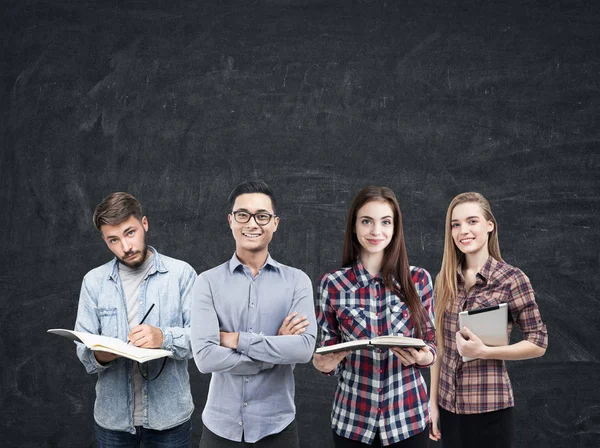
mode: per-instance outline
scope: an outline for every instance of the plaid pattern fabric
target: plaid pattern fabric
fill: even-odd
[[[509,335],[514,322],[519,326],[525,340],[544,348],[548,345],[547,329],[542,321],[530,282],[527,276],[517,268],[496,260],[490,256],[486,263],[477,275],[477,281],[467,294],[463,274],[458,271],[458,294],[456,302],[448,306],[444,318],[443,353],[439,384],[438,405],[451,412],[459,414],[471,414],[489,412],[514,406],[513,391],[504,361],[500,360],[476,360],[464,363],[456,348],[455,333],[459,330],[458,321],[458,312],[507,303],[509,308]]]
[[[332,426],[337,434],[343,437],[371,444],[378,429],[384,445],[396,443],[423,431],[429,420],[427,391],[425,383],[417,366],[404,367],[397,357],[388,349],[355,351],[338,364],[335,373],[340,377],[335,395],[332,413]],[[318,291],[317,320],[321,347],[352,340],[370,338],[382,335],[397,335],[414,336],[413,327],[406,304],[384,286],[381,278],[371,276],[358,261],[352,266],[323,275],[319,282]],[[414,284],[430,319],[426,326],[423,337],[435,356],[432,283],[429,273],[423,269],[411,266],[411,273]]]

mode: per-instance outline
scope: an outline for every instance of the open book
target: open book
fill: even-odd
[[[48,332],[54,334],[76,341],[81,342],[93,351],[102,351],[107,352],[131,359],[141,363],[160,358],[173,356],[171,351],[159,349],[140,348],[116,338],[82,332],[63,329],[49,329]]]
[[[422,339],[407,337],[400,335],[388,335],[374,338],[349,341],[325,347],[318,348],[315,352],[317,354],[322,354],[333,353],[341,351],[350,350],[370,349],[383,348],[400,347],[405,348],[412,347],[417,349],[426,346]]]

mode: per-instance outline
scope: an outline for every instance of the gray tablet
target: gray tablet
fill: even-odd
[[[465,311],[459,313],[459,325],[461,329],[464,325],[480,338],[485,345],[490,346],[499,346],[508,345],[509,341],[508,332],[508,307],[506,302],[498,305],[494,306]],[[463,357],[463,361],[469,361],[474,358],[469,358]]]

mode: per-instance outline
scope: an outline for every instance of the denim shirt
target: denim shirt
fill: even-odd
[[[164,369],[158,378],[152,381],[142,381],[142,405],[143,427],[155,430],[164,430],[178,425],[188,420],[194,409],[189,382],[188,359],[192,358],[190,339],[191,294],[196,277],[194,269],[185,262],[161,255],[154,248],[148,247],[154,254],[154,264],[140,286],[138,319],[140,320],[153,303],[154,307],[147,317],[145,323],[160,328],[164,337],[162,348],[173,352],[173,357],[167,359]],[[119,274],[117,258],[87,273],[82,283],[75,330],[118,338],[126,342],[129,329],[126,302]],[[134,389],[132,369],[137,369],[137,363],[121,356],[104,366],[98,363],[92,351],[77,341],[77,355],[89,374],[98,374],[94,415],[96,423],[106,429],[135,433],[133,422]],[[152,379],[160,370],[163,360],[159,359],[140,364],[143,374]]]

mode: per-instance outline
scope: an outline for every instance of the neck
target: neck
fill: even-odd
[[[465,258],[464,265],[465,269],[470,271],[479,272],[484,265],[487,261],[489,257],[489,252],[486,247],[477,253],[473,254],[468,254]]]
[[[269,254],[267,249],[257,252],[253,252],[236,249],[236,255],[240,262],[250,268],[254,276],[258,275],[259,270],[265,263]]]
[[[374,277],[378,275],[382,268],[383,262],[383,253],[371,254],[362,252],[359,258],[365,269],[370,275]]]

